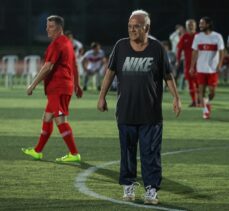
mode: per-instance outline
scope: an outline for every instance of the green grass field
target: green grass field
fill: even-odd
[[[169,94],[165,92],[163,105],[164,111],[163,156],[163,178],[162,187],[159,193],[160,204],[156,206],[143,206],[142,196],[144,192],[139,167],[138,180],[142,185],[136,189],[137,199],[135,203],[126,204],[122,203],[122,187],[118,185],[119,163],[120,156],[118,134],[114,117],[115,101],[116,96],[112,92],[108,97],[109,112],[100,113],[96,108],[98,93],[89,89],[81,100],[73,98],[71,104],[70,116],[69,120],[72,126],[78,147],[82,157],[82,164],[59,164],[54,162],[55,158],[66,154],[67,148],[59,135],[56,126],[51,138],[45,148],[43,161],[35,161],[23,155],[20,148],[34,146],[37,142],[41,127],[41,119],[46,102],[42,87],[38,87],[33,96],[28,97],[22,87],[10,89],[0,88],[0,118],[1,122],[0,133],[0,210],[55,210],[116,211],[123,210],[127,211],[144,210],[175,210],[218,211],[229,210],[229,128],[229,87],[219,87],[213,106],[212,118],[206,121],[201,118],[201,108],[188,108],[189,98],[187,92],[181,93],[183,108],[181,116],[177,119],[172,111],[172,99]]]

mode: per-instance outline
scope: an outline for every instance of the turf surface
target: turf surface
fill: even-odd
[[[109,112],[99,113],[96,108],[98,92],[90,90],[85,93],[83,99],[79,100],[73,97],[71,104],[70,116],[69,120],[73,129],[76,142],[82,157],[81,165],[73,164],[58,164],[54,162],[55,158],[67,154],[67,149],[59,135],[56,127],[44,151],[44,161],[35,161],[22,154],[21,147],[35,146],[40,132],[42,113],[46,103],[42,87],[38,87],[32,97],[27,97],[24,88],[19,86],[11,89],[0,88],[0,118],[1,122],[0,133],[0,210],[83,210],[87,211],[106,210],[148,210],[147,208],[114,203],[89,196],[81,193],[75,185],[77,177],[86,170],[92,167],[105,164],[110,161],[117,161],[113,164],[97,170],[86,179],[86,186],[95,193],[117,200],[121,200],[122,194],[122,188],[117,184],[119,172],[119,161],[120,157],[118,135],[114,115],[116,94],[110,93],[108,97]],[[229,132],[228,128],[229,116],[229,87],[219,87],[216,98],[213,103],[212,119],[206,121],[201,118],[201,110],[197,108],[188,108],[189,98],[186,91],[181,93],[183,108],[181,116],[176,120],[172,111],[172,99],[169,94],[165,92],[163,105],[164,111],[163,160],[163,178],[162,187],[159,193],[160,207],[171,209],[192,210],[202,211],[229,210],[229,155]],[[137,199],[135,204],[143,206],[142,197],[144,192],[141,180],[140,163],[139,164],[138,180],[141,184],[136,191]],[[177,154],[167,154],[165,153],[177,151]],[[156,210],[155,206],[149,210]]]

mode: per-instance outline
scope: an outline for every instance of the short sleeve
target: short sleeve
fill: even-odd
[[[194,39],[192,45],[192,49],[194,50],[198,50],[198,36],[196,35],[195,34]]]
[[[171,67],[168,57],[168,56],[164,48],[162,46],[162,64],[163,74],[163,78],[166,79],[169,73],[170,75],[172,72]]]
[[[110,55],[108,65],[108,69],[113,70],[111,71],[116,71],[117,69],[117,50],[118,46],[117,48],[117,42],[113,49]]]
[[[222,37],[219,33],[218,46],[218,50],[224,50],[225,46],[224,47],[224,42]]]
[[[45,58],[45,62],[52,62],[50,63],[55,64],[57,61],[59,57],[61,52],[59,51],[61,51],[57,44],[55,43],[51,43],[47,50]]]

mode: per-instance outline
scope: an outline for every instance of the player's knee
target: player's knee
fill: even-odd
[[[52,122],[53,118],[53,114],[48,112],[45,112],[43,116],[43,121],[46,122]]]
[[[55,122],[57,126],[66,122],[67,122],[67,120],[66,116],[62,115],[61,116],[55,117]]]

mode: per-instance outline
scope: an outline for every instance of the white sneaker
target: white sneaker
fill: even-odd
[[[144,198],[144,204],[153,204],[155,205],[159,203],[159,201],[157,197],[157,192],[155,188],[151,188],[151,186],[147,186],[146,188],[146,192]]]
[[[134,201],[135,199],[135,188],[137,184],[138,186],[138,183],[134,183],[130,185],[123,185],[124,194],[123,195],[123,200],[128,201]]]
[[[207,106],[205,106],[203,110],[203,119],[209,119],[210,117],[210,113]]]

